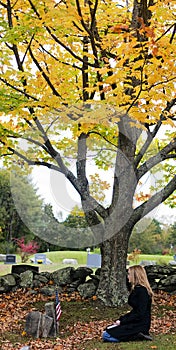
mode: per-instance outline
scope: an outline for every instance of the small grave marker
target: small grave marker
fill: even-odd
[[[34,259],[34,263],[37,264],[46,264],[46,255],[44,254],[35,254]]]
[[[101,255],[99,254],[89,254],[88,252],[87,259],[87,267],[101,267]]]
[[[62,263],[64,264],[68,264],[77,265],[78,263],[77,259],[63,259]]]
[[[6,255],[5,264],[16,264],[16,255],[8,254]]]

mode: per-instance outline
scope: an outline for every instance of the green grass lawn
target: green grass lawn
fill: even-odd
[[[147,350],[151,349],[164,350],[175,350],[176,346],[176,335],[159,335],[161,336],[156,336],[154,340],[151,342],[145,341],[118,343],[106,343],[94,341],[90,341],[90,342],[86,344],[86,350],[95,350],[93,349],[102,350],[115,350],[113,349],[120,350]],[[82,350],[81,344],[80,347],[76,348]]]
[[[39,266],[39,271],[41,272],[46,271],[51,272],[71,265],[65,265],[62,261],[66,258],[71,259],[75,259],[78,261],[78,265],[72,265],[75,269],[79,266],[86,266],[87,255],[87,251],[54,251],[52,252],[47,252],[45,253],[47,257],[51,260],[52,264],[48,264],[46,265],[42,264],[38,264],[38,265],[33,264],[31,265]],[[140,254],[135,262],[134,261],[130,261],[130,265],[132,265],[135,263],[140,263],[140,261],[145,260],[149,260],[156,261],[156,263],[161,264],[168,264],[170,260],[173,260],[173,257],[169,255],[150,255]],[[11,264],[8,264],[0,263],[0,276],[4,275],[11,272]],[[16,259],[17,263],[21,263],[20,260],[20,256],[16,254]],[[26,264],[31,264],[30,261],[30,257],[28,261]],[[96,253],[100,251],[95,250]]]

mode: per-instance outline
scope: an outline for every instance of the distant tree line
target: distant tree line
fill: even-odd
[[[133,230],[132,235],[129,242],[129,252],[133,251],[136,248],[140,249],[143,254],[171,254],[176,252],[176,222],[173,224],[164,224],[155,219],[148,218],[144,218],[141,223],[135,226]]]
[[[56,218],[53,212],[53,207],[49,204],[45,204],[37,193],[37,189],[30,178],[23,175],[10,173],[5,169],[0,169],[0,253],[12,253],[16,251],[16,240],[24,236],[27,243],[31,240],[35,240],[39,246],[40,252],[69,249],[74,249],[74,243],[77,242],[77,246],[76,250],[81,250],[87,247],[94,248],[94,239],[91,231],[86,230],[87,224],[83,212],[78,208],[74,208],[60,226],[61,218]],[[136,248],[140,249],[143,254],[172,254],[176,252],[176,222],[171,225],[165,225],[155,219],[145,218],[134,227],[129,244],[129,253]],[[58,226],[64,238],[64,244],[52,244],[47,241],[47,237],[54,237],[58,230]],[[37,233],[40,233],[37,236],[29,229],[31,223]],[[26,225],[21,218],[21,216],[28,218],[28,225]],[[19,216],[19,210],[23,214]],[[59,241],[62,243],[63,238]]]

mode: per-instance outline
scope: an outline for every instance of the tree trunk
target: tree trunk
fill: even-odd
[[[126,266],[127,256],[128,242],[130,234],[130,229],[128,232],[127,227],[124,227],[111,239],[104,241],[101,246],[102,264],[101,269],[99,286],[97,292],[97,297],[107,306],[111,306],[124,305],[127,301],[128,296],[126,280]]]

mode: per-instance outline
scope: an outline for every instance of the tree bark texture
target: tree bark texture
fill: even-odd
[[[114,307],[118,305],[122,305],[127,302],[128,292],[127,294],[126,275],[126,267],[127,255],[128,241],[127,236],[128,238],[129,233],[127,233],[126,229],[121,229],[114,237],[104,242],[101,246],[102,262],[100,278],[99,286],[97,292],[98,297],[105,305],[109,306]]]

